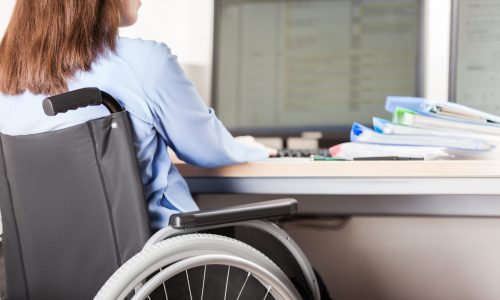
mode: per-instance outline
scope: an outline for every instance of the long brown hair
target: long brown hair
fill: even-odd
[[[122,0],[17,0],[11,19],[5,34],[0,44],[0,92],[10,96],[20,94],[28,90],[35,94],[54,94],[67,91],[67,81],[78,71],[89,71],[94,61],[109,50],[114,51],[120,22],[120,14],[122,6]]]

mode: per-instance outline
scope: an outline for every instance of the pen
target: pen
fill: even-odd
[[[358,161],[374,161],[401,160],[424,160],[424,158],[422,157],[409,157],[391,156],[382,156],[378,157],[357,157],[353,158],[353,160]]]
[[[346,161],[346,159],[332,157],[328,157],[319,155],[311,155],[310,157],[312,161]]]

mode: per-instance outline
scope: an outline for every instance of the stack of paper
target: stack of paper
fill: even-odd
[[[373,121],[373,129],[369,128],[358,123],[353,124],[351,132],[351,142],[335,146],[330,149],[332,156],[347,159],[359,157],[402,156],[412,158],[434,159],[441,158],[500,158],[499,152],[500,140],[500,117],[454,103],[430,101],[422,98],[406,97],[391,97],[387,98],[385,107],[393,116],[391,121],[375,117]]]

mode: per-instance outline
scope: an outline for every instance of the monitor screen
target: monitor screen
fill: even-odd
[[[500,115],[500,0],[462,0],[454,2],[453,18],[452,51],[450,82],[450,100],[495,114]]]
[[[389,95],[419,96],[420,25],[422,2],[417,0],[216,0],[215,5],[215,20],[213,78],[212,96],[218,115],[227,127],[234,132],[256,134],[260,133],[295,132],[314,130],[327,131],[348,130],[354,121],[369,124],[373,116],[386,116],[384,109],[385,98]]]

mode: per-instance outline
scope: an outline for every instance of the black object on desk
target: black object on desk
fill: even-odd
[[[312,155],[317,155],[325,157],[329,157],[331,156],[328,149],[327,148],[311,149],[290,149],[284,148],[286,149],[279,149],[277,154],[272,157],[298,157],[307,158],[311,156]]]
[[[358,161],[383,161],[390,160],[388,161],[399,160],[406,160],[404,161],[413,160],[424,160],[424,158],[422,157],[410,157],[390,156],[382,156],[380,157],[357,157],[353,158],[353,160]]]

